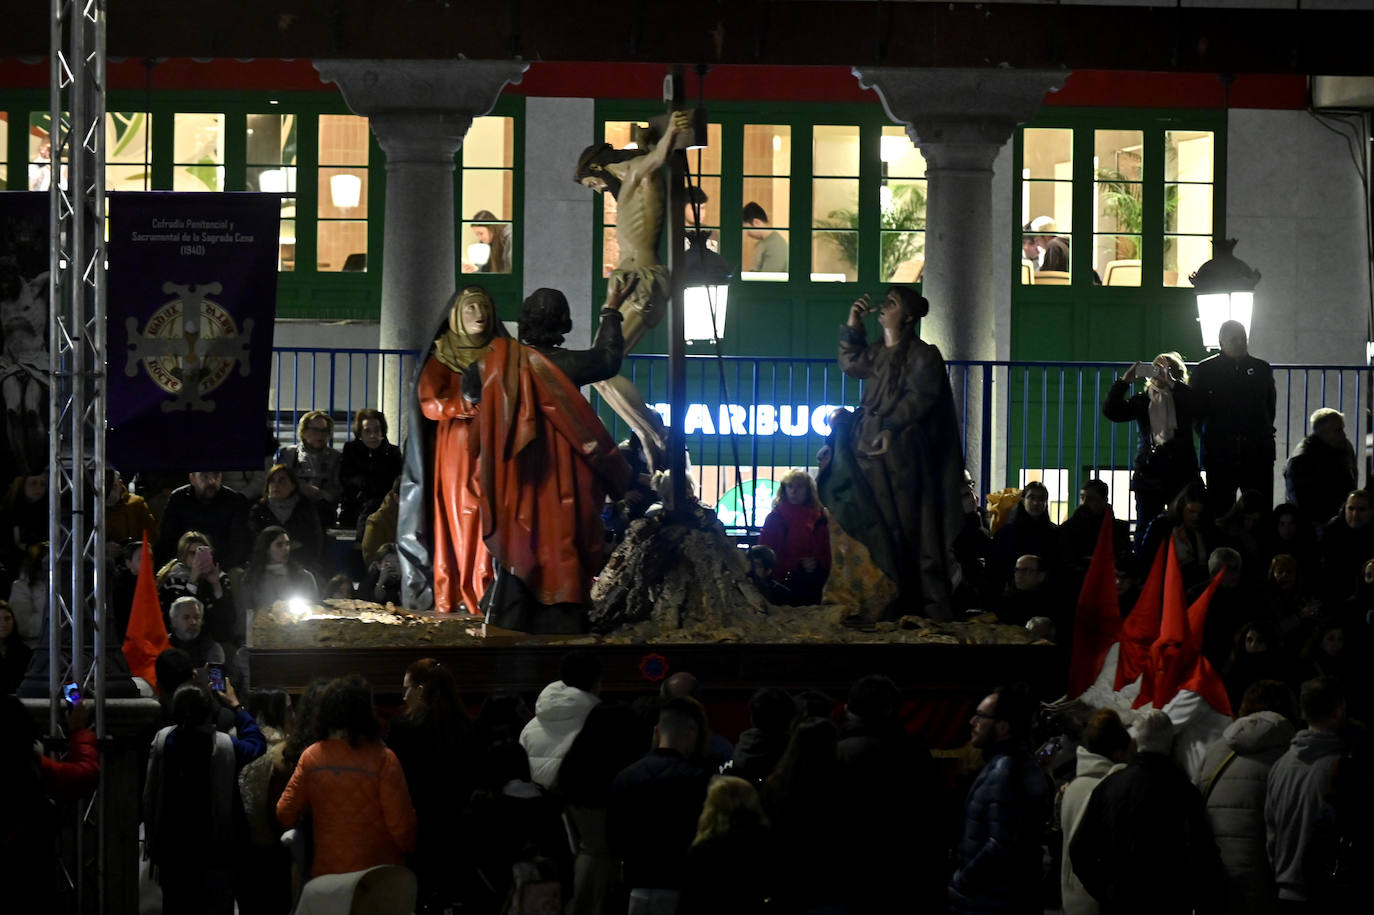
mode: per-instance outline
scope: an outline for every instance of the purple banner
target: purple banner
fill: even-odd
[[[0,388],[3,392],[4,424],[0,437],[0,485],[8,485],[13,476],[43,474],[48,463],[48,321],[49,275],[48,271],[49,195],[44,192],[0,192]]]
[[[126,473],[135,470],[191,471],[261,469],[276,299],[280,198],[266,193],[131,193],[111,194],[108,289],[108,450],[111,463]]]

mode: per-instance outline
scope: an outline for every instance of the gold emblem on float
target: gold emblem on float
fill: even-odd
[[[128,350],[125,374],[130,377],[136,376],[141,365],[155,384],[170,395],[161,405],[162,412],[185,410],[212,412],[216,404],[205,397],[225,382],[237,366],[239,375],[246,376],[250,371],[249,349],[254,320],[245,318],[241,329],[227,310],[209,296],[218,296],[223,290],[222,283],[184,284],[164,282],[162,292],[177,295],[153,314],[141,331],[136,318],[126,319]]]

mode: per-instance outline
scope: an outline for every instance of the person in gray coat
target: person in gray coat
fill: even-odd
[[[1289,686],[1276,680],[1259,680],[1246,689],[1239,711],[1239,717],[1225,730],[1221,739],[1207,749],[1197,780],[1227,876],[1228,911],[1266,915],[1275,911],[1277,897],[1273,874],[1265,851],[1266,835],[1264,819],[1265,794],[1270,768],[1286,751],[1296,730],[1292,722],[1297,716],[1296,701]]]
[[[1303,867],[1305,854],[1316,832],[1317,819],[1325,804],[1324,795],[1332,770],[1347,748],[1340,732],[1346,720],[1346,702],[1344,692],[1336,678],[1321,677],[1304,683],[1301,692],[1302,715],[1308,726],[1293,737],[1289,748],[1271,769],[1266,789],[1264,810],[1268,859],[1274,870],[1278,900],[1291,910],[1301,910],[1309,899]]]

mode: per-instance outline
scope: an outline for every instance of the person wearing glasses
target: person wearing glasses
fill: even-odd
[[[312,504],[320,516],[321,524],[326,530],[335,526],[342,493],[341,471],[342,455],[332,445],[334,421],[326,411],[314,410],[303,415],[298,422],[298,444],[281,447],[272,463],[285,465],[295,473],[300,495]]]
[[[1052,807],[1052,786],[1027,746],[1037,702],[1024,686],[999,687],[980,701],[971,719],[972,746],[982,751],[986,764],[972,785],[965,803],[963,832],[956,847],[955,870],[948,888],[948,911],[953,915],[964,913],[1002,913],[1040,911],[1039,897],[1043,863],[1042,835]]]

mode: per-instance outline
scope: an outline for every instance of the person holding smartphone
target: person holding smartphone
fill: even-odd
[[[252,715],[239,703],[231,682],[224,680],[222,689],[212,691],[197,681],[182,683],[172,695],[172,725],[161,729],[153,739],[144,791],[145,852],[153,866],[153,875],[162,888],[164,913],[209,913],[231,915],[234,911],[233,863],[237,856],[234,795],[238,771],[265,752],[266,742]],[[218,704],[234,712],[236,737],[217,730],[214,721]]]
[[[1176,352],[1159,353],[1150,363],[1133,363],[1112,386],[1102,407],[1104,417],[1115,423],[1136,422],[1139,432],[1139,444],[1131,485],[1136,498],[1136,550],[1140,549],[1148,524],[1165,509],[1166,504],[1191,483],[1199,480],[1198,464],[1192,431],[1197,412],[1194,394],[1188,383],[1188,373],[1182,357]],[[1132,393],[1136,380],[1146,380],[1145,390]]]

